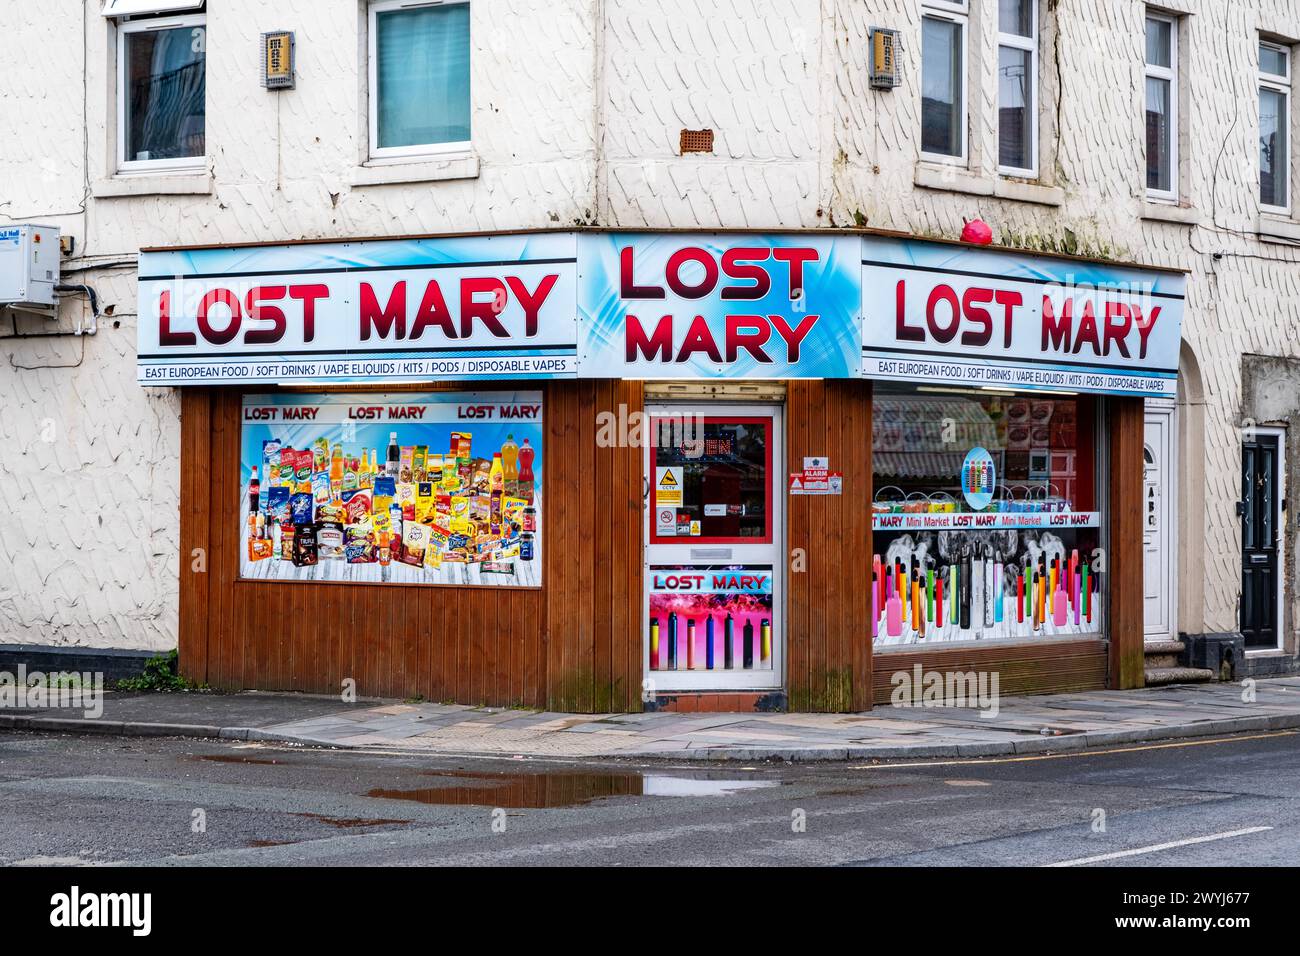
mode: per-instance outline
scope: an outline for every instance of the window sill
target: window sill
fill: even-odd
[[[200,195],[211,194],[213,183],[211,172],[200,170],[168,173],[124,173],[109,177],[95,180],[92,185],[92,195],[97,198],[105,198],[159,195]]]
[[[444,158],[422,161],[408,161],[376,160],[355,168],[352,178],[352,186],[359,187],[377,185],[472,179],[479,177],[480,165],[477,154],[451,154]]]
[[[1064,201],[1064,191],[1059,187],[1019,181],[1002,177],[990,178],[973,174],[957,167],[926,162],[917,162],[914,172],[914,184],[921,188],[954,192],[971,195],[988,196],[1013,201],[1060,207]]]
[[[1184,206],[1171,202],[1163,202],[1149,199],[1143,201],[1140,216],[1143,220],[1164,222],[1187,225],[1197,225],[1201,220],[1201,214],[1198,209],[1188,206]]]
[[[1261,214],[1257,223],[1257,232],[1261,241],[1270,242],[1287,243],[1300,242],[1300,222],[1282,216],[1266,214]]]

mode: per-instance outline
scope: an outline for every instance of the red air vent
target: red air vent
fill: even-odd
[[[680,135],[680,154],[695,153],[712,153],[714,144],[714,133],[713,129],[693,130],[682,129]]]

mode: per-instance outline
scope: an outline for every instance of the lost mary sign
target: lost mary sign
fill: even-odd
[[[858,374],[860,286],[858,237],[826,235],[592,233],[579,235],[579,376],[649,379],[694,378],[850,378]]]
[[[148,385],[167,385],[272,382],[366,383],[459,379],[574,377],[575,373],[575,236],[569,233],[196,249],[140,253],[138,381]]]
[[[863,333],[862,373],[865,377],[974,386],[1160,396],[1175,395],[1185,281],[1183,274],[921,241],[864,237],[862,244]]]

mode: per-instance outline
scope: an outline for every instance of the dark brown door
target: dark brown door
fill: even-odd
[[[1247,648],[1273,648],[1278,646],[1278,523],[1281,518],[1279,476],[1280,445],[1278,435],[1257,435],[1242,444],[1242,569],[1241,628]]]

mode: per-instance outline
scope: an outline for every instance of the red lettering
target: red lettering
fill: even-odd
[[[716,286],[719,277],[718,266],[710,253],[698,247],[688,247],[675,251],[669,258],[666,265],[666,282],[675,295],[688,299],[701,298],[708,295]],[[681,280],[680,271],[683,264],[690,261],[698,262],[704,269],[704,279],[696,285],[688,285]]]
[[[800,345],[819,319],[819,314],[806,314],[796,327],[792,329],[786,322],[783,316],[772,314],[769,319],[778,332],[785,341],[787,346],[788,360],[796,363],[799,359]]]
[[[302,300],[303,318],[303,342],[311,342],[314,338],[315,304],[317,299],[329,298],[329,287],[323,284],[290,285],[288,292],[290,299]]]
[[[1064,299],[1059,317],[1055,312],[1053,302],[1049,296],[1044,295],[1042,305],[1042,325],[1040,351],[1046,352],[1050,349],[1062,350],[1068,353],[1071,349],[1071,343],[1073,319],[1072,313],[1073,299],[1068,296]]]
[[[185,331],[173,332],[170,328],[170,290],[162,290],[159,299],[159,344],[164,347],[192,345],[196,344],[196,336],[194,332]]]
[[[770,339],[771,327],[768,321],[762,315],[727,315],[726,320],[726,359],[728,363],[735,362],[740,349],[745,349],[756,361],[771,364],[772,360],[761,347]]]
[[[1112,340],[1116,343],[1119,353],[1126,358],[1130,357],[1125,339],[1133,323],[1133,315],[1128,305],[1118,302],[1108,301],[1105,306],[1103,355],[1109,355]]]
[[[1133,305],[1132,310],[1135,324],[1138,330],[1140,338],[1140,359],[1146,359],[1148,348],[1148,341],[1161,310],[1160,305],[1153,308],[1149,316],[1145,320],[1140,307]]]
[[[472,336],[474,319],[479,319],[494,337],[509,338],[509,333],[502,325],[498,317],[501,310],[498,303],[505,303],[507,294],[506,286],[498,279],[493,277],[466,277],[461,279],[461,336],[466,338]],[[491,293],[493,297],[491,301],[476,301],[473,296],[483,293]]]
[[[234,339],[239,331],[241,320],[241,311],[238,298],[232,291],[221,288],[208,290],[199,302],[197,320],[198,327],[206,340],[216,345],[223,345]],[[209,308],[219,303],[226,306],[229,311],[228,325],[223,329],[215,331],[209,320]]]
[[[769,258],[770,250],[760,247],[734,247],[723,253],[721,265],[723,273],[730,278],[744,280],[752,280],[755,285],[724,288],[720,295],[723,300],[758,300],[767,295],[771,287],[771,279],[767,270],[755,263]]]
[[[625,323],[625,361],[631,363],[636,361],[639,355],[647,360],[671,361],[672,348],[672,315],[664,315],[658,323],[652,336],[647,337],[638,317],[628,313]]]
[[[366,282],[360,283],[360,340],[369,341],[372,331],[376,331],[380,338],[386,338],[395,330],[397,339],[405,338],[406,320],[406,281],[402,280],[395,283],[387,303],[381,311],[371,284]]]
[[[1101,350],[1095,313],[1091,299],[1086,299],[1083,308],[1074,344],[1071,350],[1071,354],[1078,354],[1085,342],[1090,343],[1094,354],[1101,355]]]
[[[438,326],[447,338],[453,339],[457,338],[456,330],[438,282],[432,279],[427,285],[410,332],[410,339],[419,339],[428,326]]]
[[[773,258],[777,261],[787,262],[789,267],[789,288],[791,301],[803,297],[804,284],[803,265],[808,262],[816,262],[819,258],[819,254],[815,249],[805,248],[775,248],[772,253]]]
[[[539,323],[539,311],[558,280],[558,274],[548,274],[540,281],[534,291],[530,293],[521,279],[513,276],[507,276],[506,281],[525,313],[525,337],[531,337],[537,334]]]
[[[686,363],[697,351],[706,353],[713,362],[721,364],[722,359],[707,323],[703,316],[697,315],[693,320],[687,332],[681,348],[675,361],[679,363]]]
[[[967,320],[981,327],[982,331],[967,330],[962,332],[961,341],[963,345],[974,346],[985,346],[991,340],[993,323],[990,312],[981,306],[993,300],[993,290],[971,286],[966,290],[962,299],[963,310]]]
[[[896,285],[896,339],[902,341],[925,341],[925,334],[923,329],[907,325],[905,310],[906,305],[905,288],[905,280],[900,279]]]
[[[625,299],[660,299],[665,298],[665,293],[662,287],[652,286],[637,286],[634,281],[634,247],[628,246],[620,250],[620,298]]]
[[[994,301],[1004,307],[1004,348],[1010,348],[1012,343],[1012,337],[1013,309],[1024,304],[1021,292],[1008,290],[999,290],[995,293]]]
[[[261,304],[266,300],[276,301],[285,298],[286,286],[253,287],[247,294],[245,301],[248,318],[256,320],[268,320],[271,324],[271,328],[253,330],[245,333],[244,340],[245,344],[271,344],[279,341],[283,338],[287,324],[283,310],[276,306]]]
[[[961,310],[956,294],[952,288],[945,284],[941,284],[934,287],[928,296],[926,308],[926,320],[932,336],[940,343],[948,343],[955,337],[960,321]],[[940,300],[948,303],[951,314],[951,322],[946,326],[941,326],[937,320],[935,307]]]

